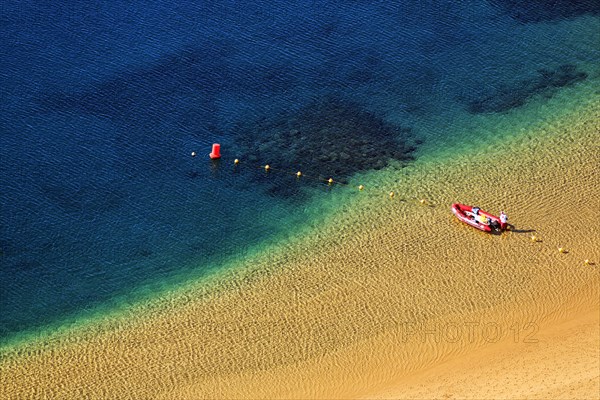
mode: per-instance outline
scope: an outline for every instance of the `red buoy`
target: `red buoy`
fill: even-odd
[[[213,159],[217,159],[221,158],[220,149],[220,144],[216,143],[212,145],[212,151],[209,155],[210,158]]]

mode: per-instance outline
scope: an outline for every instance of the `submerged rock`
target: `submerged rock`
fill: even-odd
[[[593,0],[582,0],[578,1],[568,0],[531,0],[527,1],[519,0],[488,0],[492,5],[504,11],[513,19],[522,23],[535,23],[545,21],[572,18],[587,14],[596,15],[600,15],[600,2]]]
[[[552,89],[570,86],[587,78],[587,73],[577,70],[576,66],[569,64],[561,66],[554,70],[546,70],[544,69],[537,71],[538,76],[531,79],[520,81],[516,85],[499,89],[474,100],[467,100],[467,108],[470,113],[479,113],[502,112],[524,105],[529,98],[537,94],[542,94],[548,97],[552,97]]]
[[[415,146],[409,145],[411,129],[391,125],[357,104],[337,98],[328,97],[322,100],[314,101],[296,112],[291,112],[269,118],[265,118],[238,126],[235,137],[240,157],[258,163],[271,165],[274,169],[292,174],[299,170],[307,177],[326,179],[330,177],[339,182],[359,171],[384,168],[391,159],[403,161],[411,160]],[[275,175],[267,180],[263,178],[272,193],[285,196],[297,194],[297,190],[282,181],[282,179],[290,180],[289,175]]]

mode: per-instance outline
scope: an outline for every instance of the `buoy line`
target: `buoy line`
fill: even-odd
[[[336,181],[331,177],[326,179],[324,178],[307,175],[300,171],[290,172],[272,168],[271,164],[266,164],[255,167],[264,171],[266,174],[277,173],[281,172],[291,176],[295,176],[297,180],[302,179],[307,179],[326,184],[329,186],[337,185],[339,186],[350,187],[350,184],[340,181]],[[209,157],[212,161],[221,160],[220,144],[214,143]],[[401,201],[412,200],[416,201],[421,205],[426,205],[430,207],[435,207],[429,201],[423,198],[406,198]],[[542,243],[544,242],[538,234],[532,233],[527,240],[533,243]],[[505,231],[509,236],[522,237],[516,232],[512,229],[513,226],[509,224]],[[569,254],[569,250],[561,245],[557,246],[558,253],[566,255]],[[586,258],[581,262],[586,266],[595,266],[596,263]],[[236,158],[233,162],[234,168],[240,167],[240,159]],[[391,191],[387,193],[390,199],[396,198],[396,191]],[[356,187],[361,192],[365,190],[365,186],[361,184]],[[190,156],[196,157],[198,152],[192,151]]]

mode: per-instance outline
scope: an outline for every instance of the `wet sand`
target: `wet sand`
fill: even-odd
[[[599,122],[600,104],[593,100],[559,120],[551,120],[474,153],[418,162],[411,169],[383,171],[370,175],[365,191],[356,194],[316,230],[279,246],[202,284],[193,284],[147,304],[139,304],[124,315],[107,318],[58,335],[32,340],[4,351],[0,369],[0,397],[20,399],[33,397],[90,398],[448,398],[597,397],[600,384],[598,353],[600,230],[596,213],[600,208]],[[492,213],[505,209],[515,229],[502,235],[487,235],[455,220],[448,209],[452,202],[475,203]]]

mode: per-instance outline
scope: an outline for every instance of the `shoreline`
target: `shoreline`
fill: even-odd
[[[266,250],[276,252],[293,245],[294,240],[303,240],[320,231],[316,222],[311,225],[304,225],[293,233],[287,233],[282,237],[275,237],[251,246],[245,251],[243,256],[233,255],[212,265],[203,272],[191,274],[187,271],[168,277],[166,283],[151,282],[134,289],[140,296],[132,300],[129,294],[117,295],[110,301],[59,319],[44,326],[28,329],[10,336],[0,346],[0,354],[42,337],[55,338],[87,324],[94,325],[103,321],[128,317],[132,308],[163,302],[162,297],[177,297],[177,292],[184,292],[188,289],[214,291],[210,286],[222,287],[227,285],[227,280],[244,273],[245,266],[262,263],[260,254]],[[321,217],[314,216],[335,212],[335,206],[331,203],[338,203],[344,208],[351,208],[365,197],[375,197],[386,196],[392,189],[397,194],[408,186],[400,181],[390,181],[389,176],[395,172],[389,166],[386,173],[382,174],[378,171],[362,172],[351,178],[348,187],[338,187],[332,194],[336,199],[323,202],[315,198],[308,206],[311,215],[307,219],[311,221],[321,221]],[[461,130],[477,125],[491,126],[491,133],[481,128],[475,129],[476,134],[470,133],[479,149],[474,153],[480,157],[483,150],[488,156],[502,156],[501,148],[507,140],[520,147],[535,130],[545,130],[543,122],[527,123],[523,116],[517,116],[521,121],[516,125],[517,129],[513,132],[499,134],[497,126],[506,116],[498,115],[479,115],[474,117],[477,121],[462,121],[456,129]],[[424,153],[419,155],[414,163],[399,168],[395,171],[404,179],[410,174],[413,180],[412,185],[416,187],[414,181],[427,180],[429,177],[426,171],[436,171],[444,168],[445,163],[453,163],[457,151],[462,151],[456,144],[453,131],[448,142],[439,149],[425,146]],[[575,89],[563,89],[550,103],[540,105],[533,101],[515,113],[517,115],[524,114],[528,115],[532,109],[539,119],[543,113],[537,109],[551,108],[555,120],[574,112],[585,103],[593,104],[595,81]],[[421,187],[412,194],[399,198],[403,201],[417,201],[429,195],[428,187]],[[366,182],[367,186],[366,191],[357,196],[354,187]],[[333,223],[327,215],[323,225]],[[576,102],[566,103],[572,97],[577,98]],[[415,179],[417,175],[421,175],[422,179]],[[478,135],[486,135],[484,140]]]
[[[27,397],[36,386],[44,395],[77,396],[79,389],[95,397],[118,397],[135,390],[141,396],[155,394],[213,397],[266,397],[281,394],[292,397],[315,397],[352,389],[368,397],[398,395],[393,388],[406,378],[385,375],[387,355],[375,358],[372,369],[360,370],[358,387],[348,388],[341,378],[345,371],[334,355],[344,354],[348,366],[368,361],[367,355],[385,352],[399,356],[398,374],[402,376],[403,364],[413,365],[412,373],[466,359],[464,351],[446,346],[400,347],[395,336],[406,320],[418,325],[454,316],[462,323],[478,315],[492,315],[504,324],[512,314],[539,319],[554,309],[564,310],[551,321],[569,322],[563,306],[580,301],[576,313],[587,316],[596,304],[592,300],[598,293],[600,255],[593,245],[600,242],[600,232],[587,225],[600,207],[600,199],[594,189],[600,186],[598,169],[593,157],[597,152],[599,103],[593,100],[564,119],[549,122],[546,133],[508,138],[508,148],[491,148],[484,154],[462,155],[452,160],[422,162],[402,175],[402,183],[389,171],[371,175],[383,187],[393,184],[402,189],[393,201],[378,192],[348,200],[334,217],[329,218],[318,234],[279,246],[269,254],[256,256],[244,271],[229,271],[214,278],[213,285],[192,284],[164,299],[131,308],[129,323],[107,317],[107,324],[99,333],[91,326],[56,336],[56,344],[47,349],[33,342],[17,345],[0,364],[7,397]],[[454,220],[449,212],[449,199],[509,210],[510,222],[522,230],[535,229],[542,241],[533,244],[526,233],[511,232],[500,237],[487,236]],[[298,377],[305,373],[317,379],[308,389]],[[556,340],[565,331],[549,332],[546,340]],[[121,368],[125,374],[111,383],[109,377]],[[587,294],[572,295],[587,284],[592,285]],[[586,330],[586,340],[594,344],[596,333]],[[502,157],[503,161],[493,165],[488,162],[490,156]],[[490,184],[502,191],[500,197],[488,190]],[[486,358],[478,352],[466,352],[480,361]],[[566,246],[568,253],[558,253],[557,246]],[[583,266],[585,257],[596,265]],[[419,197],[428,199],[425,205],[418,204]],[[464,177],[478,177],[475,184]]]

